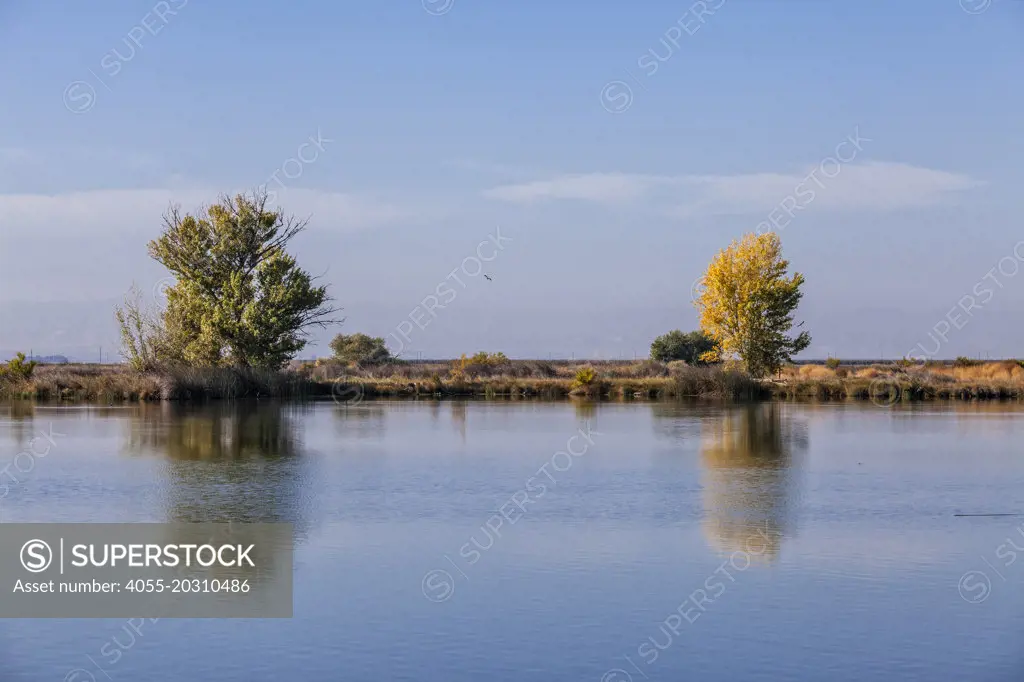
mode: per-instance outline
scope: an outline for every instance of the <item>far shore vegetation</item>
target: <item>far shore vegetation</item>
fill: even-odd
[[[329,289],[300,267],[286,247],[307,223],[269,208],[266,191],[226,198],[192,215],[173,208],[165,216],[161,234],[148,245],[149,254],[175,278],[162,307],[148,308],[134,285],[115,314],[122,333],[122,365],[41,364],[20,354],[0,366],[0,399],[123,401],[266,398],[331,399],[348,406],[364,398],[420,398],[469,397],[505,399],[580,397],[625,400],[706,398],[729,400],[867,398],[878,404],[931,399],[1024,399],[1024,362],[1013,360],[982,362],[961,358],[948,362],[899,360],[863,366],[830,358],[822,364],[796,364],[792,358],[810,345],[810,335],[794,319],[805,281],[801,273],[790,274],[778,234],[749,234],[720,251],[706,268],[695,303],[701,328],[693,331],[672,330],[652,341],[649,359],[632,361],[567,361],[510,359],[500,352],[483,352],[444,361],[408,361],[392,356],[383,339],[361,333],[338,334],[330,344],[334,356],[313,361],[295,360],[306,346],[310,331],[340,325]]]
[[[869,399],[880,405],[913,400],[956,399],[1024,399],[1024,361],[1009,360],[978,362],[949,361],[921,363],[890,362],[861,365],[840,363],[831,368],[823,364],[786,365],[773,377],[756,381],[746,373],[717,366],[689,366],[682,362],[604,360],[594,361],[507,360],[500,363],[479,363],[472,359],[478,355],[447,361],[394,361],[378,365],[357,365],[332,359],[293,363],[282,371],[223,368],[181,368],[137,373],[126,365],[72,364],[39,364],[26,376],[0,376],[0,399],[21,399],[107,402],[130,401],[278,398],[335,400],[343,404],[355,404],[362,398],[421,398],[561,399],[573,397],[618,400],[683,399],[692,398],[734,400],[763,399]]]

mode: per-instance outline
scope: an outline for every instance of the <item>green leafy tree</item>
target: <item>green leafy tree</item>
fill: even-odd
[[[354,363],[371,365],[389,362],[392,358],[390,351],[386,346],[384,338],[380,337],[370,337],[365,334],[357,333],[350,335],[339,334],[329,343],[336,359],[348,363]]]
[[[674,330],[655,339],[651,345],[651,359],[662,362],[681,360],[691,365],[707,364],[701,356],[714,350],[716,346],[715,340],[700,330],[683,334],[680,330]]]
[[[285,248],[308,224],[267,208],[267,193],[259,190],[250,195],[227,196],[196,215],[183,215],[176,207],[167,213],[162,235],[149,243],[149,254],[173,273],[177,282],[167,290],[167,305],[162,317],[165,359],[196,365],[214,365],[278,369],[306,345],[309,328],[336,323],[326,286],[314,286],[314,280]]]

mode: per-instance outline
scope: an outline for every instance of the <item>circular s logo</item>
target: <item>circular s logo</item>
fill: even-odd
[[[455,3],[455,0],[422,0],[422,5],[425,11],[430,14],[436,16],[440,16],[450,11]]]
[[[958,582],[958,590],[962,598],[969,603],[976,604],[980,603],[986,600],[990,594],[992,587],[990,579],[983,571],[973,570],[964,574]]]
[[[92,85],[84,81],[74,81],[67,86],[63,95],[63,101],[66,108],[71,112],[75,114],[83,114],[91,110],[96,102],[96,90]]]
[[[34,539],[25,543],[21,549],[20,556],[21,563],[26,570],[32,573],[39,573],[44,571],[49,567],[52,562],[52,551],[50,547],[45,541]]]
[[[157,302],[161,302],[167,300],[167,291],[175,286],[176,280],[170,277],[164,277],[154,284],[152,291],[153,297]]]
[[[703,283],[704,279],[702,276],[693,281],[691,288],[691,302],[696,303],[702,295],[704,291]]]
[[[339,379],[332,382],[332,398],[336,404],[347,406],[355,406],[362,402],[364,394],[364,388],[362,384],[348,384]]]
[[[992,4],[992,0],[960,0],[960,6],[967,14],[980,14],[986,11]]]
[[[626,671],[619,668],[613,668],[604,673],[601,678],[601,682],[632,682],[632,676]]]
[[[608,112],[614,114],[621,114],[630,108],[633,102],[634,95],[632,90],[626,82],[618,80],[608,82],[601,90],[600,99],[602,107]]]
[[[77,668],[70,671],[65,675],[64,682],[96,682],[96,677],[90,672],[83,669]]]
[[[444,570],[440,569],[435,569],[428,572],[424,577],[421,585],[424,596],[429,600],[436,603],[444,602],[451,597],[455,590],[454,580],[451,574]]]
[[[870,384],[868,390],[868,396],[873,404],[879,407],[891,407],[902,398],[903,390],[897,380],[893,378],[879,378],[873,380]]]

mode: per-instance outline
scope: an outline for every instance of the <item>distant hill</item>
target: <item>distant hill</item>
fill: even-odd
[[[69,360],[66,356],[60,355],[54,355],[38,356],[34,355],[32,356],[28,356],[28,360],[37,362],[43,364],[65,364],[69,362]]]
[[[33,354],[27,350],[21,351],[0,349],[0,363],[4,362],[16,356],[18,352],[24,352],[26,355],[26,360],[30,360],[43,364],[61,364],[73,362],[68,356],[58,354],[48,355],[43,355]]]

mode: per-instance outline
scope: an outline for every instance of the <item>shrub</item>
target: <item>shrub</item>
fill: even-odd
[[[675,383],[675,395],[679,397],[714,397],[740,399],[751,399],[759,397],[763,394],[763,387],[747,374],[720,366],[712,367],[678,367],[673,372]]]
[[[458,380],[499,375],[506,371],[515,373],[516,369],[512,362],[501,352],[491,354],[481,351],[468,358],[464,353],[450,364],[449,372],[452,379]]]
[[[825,364],[829,369],[836,370],[840,366],[841,362],[839,358],[831,357],[826,360]]]
[[[705,364],[700,356],[715,349],[716,342],[702,331],[695,331],[685,334],[678,330],[673,330],[655,339],[651,345],[651,359],[661,362],[669,362],[681,359],[691,365]]]
[[[134,285],[125,297],[123,307],[119,306],[115,307],[115,316],[120,328],[121,342],[121,354],[131,369],[137,372],[144,372],[156,369],[160,364],[172,361],[177,354],[171,349],[157,310],[144,308],[142,292]]]
[[[467,375],[467,369],[472,361],[464,354],[462,354],[459,359],[452,361],[449,370],[449,378],[454,381],[463,381]]]
[[[469,359],[469,363],[480,365],[498,365],[507,364],[509,361],[507,357],[501,352],[490,354],[481,350]]]
[[[953,363],[953,367],[958,368],[969,367],[976,366],[982,364],[980,360],[976,360],[965,356],[958,356]]]
[[[572,384],[572,388],[577,388],[586,387],[592,384],[596,377],[596,371],[591,367],[584,367],[577,370]]]
[[[516,374],[523,376],[549,378],[557,376],[557,371],[553,365],[549,362],[540,360],[521,362],[513,366],[513,370],[519,369],[522,374]]]
[[[37,362],[33,360],[26,362],[26,357],[24,353],[18,352],[14,358],[5,363],[0,363],[0,378],[7,378],[15,380],[27,380],[31,377]]]
[[[393,359],[382,337],[370,337],[365,334],[358,333],[350,335],[339,334],[330,342],[330,346],[333,351],[337,360],[348,363],[369,364],[382,364]]]
[[[667,364],[657,361],[648,359],[636,363],[619,365],[612,365],[607,368],[606,376],[609,378],[620,378],[637,379],[642,378],[665,377],[669,375],[670,371]]]

